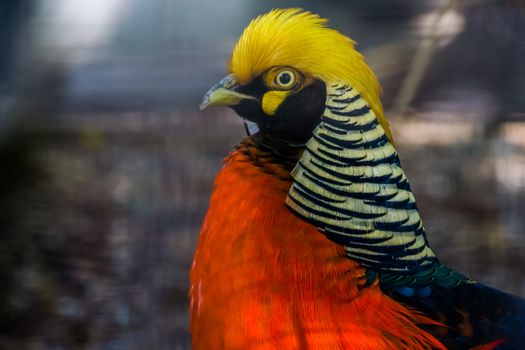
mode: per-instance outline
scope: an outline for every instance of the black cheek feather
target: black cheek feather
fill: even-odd
[[[279,107],[272,119],[267,131],[272,134],[280,138],[297,143],[305,143],[311,138],[313,130],[319,123],[325,108],[326,98],[326,87],[323,81],[316,79],[314,82],[305,87],[300,91],[289,96]]]
[[[248,85],[237,88],[238,92],[256,97],[259,100],[245,100],[232,108],[242,117],[257,124],[262,133],[283,140],[295,143],[306,143],[310,138],[314,129],[319,123],[325,108],[326,94],[326,87],[323,81],[316,79],[310,84],[299,91],[295,93],[291,93],[282,103],[278,108],[274,116],[270,116],[264,113],[261,106],[262,97],[268,90],[261,78],[257,78]]]

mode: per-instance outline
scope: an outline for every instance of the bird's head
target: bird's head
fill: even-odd
[[[309,12],[294,8],[290,9],[276,9],[253,20],[246,28],[233,50],[228,67],[230,74],[209,90],[201,104],[201,109],[213,105],[223,105],[230,106],[242,117],[257,124],[261,132],[295,143],[304,143],[310,138],[314,129],[321,120],[330,86],[343,83],[358,91],[372,109],[389,138],[391,139],[387,121],[384,116],[380,99],[380,86],[376,77],[364,60],[363,56],[355,50],[353,41],[337,31],[326,27],[327,20]]]

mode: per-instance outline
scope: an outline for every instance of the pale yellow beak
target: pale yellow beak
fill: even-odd
[[[257,100],[255,97],[240,93],[236,92],[234,89],[239,86],[235,76],[232,73],[224,78],[218,83],[215,85],[205,94],[199,107],[202,110],[210,106],[231,106],[239,104],[242,100],[251,99]]]

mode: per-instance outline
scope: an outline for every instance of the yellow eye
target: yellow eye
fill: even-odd
[[[296,82],[296,76],[294,72],[290,70],[281,70],[275,77],[275,84],[280,87],[283,88],[290,88],[294,86]]]

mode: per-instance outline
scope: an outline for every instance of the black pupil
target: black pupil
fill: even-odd
[[[290,74],[285,72],[280,74],[279,79],[280,83],[284,85],[288,84],[291,80],[292,78]]]

